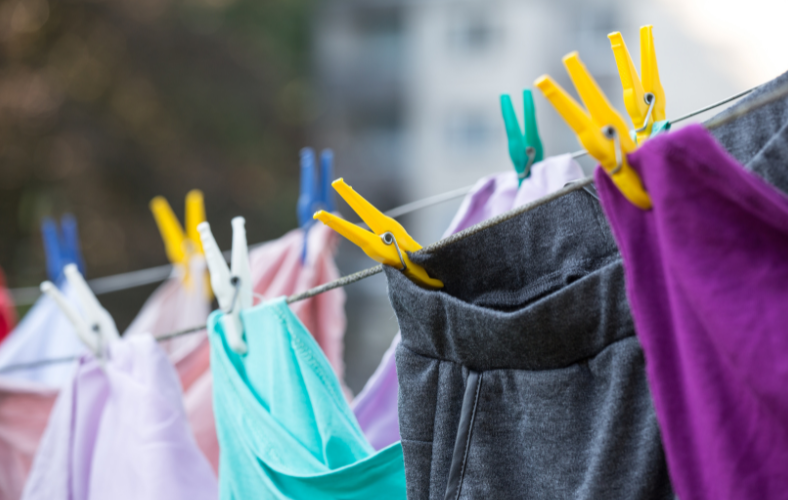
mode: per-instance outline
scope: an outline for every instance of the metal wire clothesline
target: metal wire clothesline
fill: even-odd
[[[429,252],[437,250],[497,225],[575,191],[588,188],[593,182],[592,176],[574,182],[555,192],[505,213],[487,220],[425,247],[418,252]],[[784,84],[776,89],[757,98],[747,105],[728,113],[718,115],[705,123],[705,127],[710,130],[718,127],[759,108],[788,96],[788,84]],[[288,304],[313,297],[324,292],[353,283],[382,272],[383,266],[377,265],[300,293],[289,296],[286,300]],[[466,194],[473,187],[471,186],[410,203],[386,212],[388,216],[395,217]],[[72,362],[81,356],[71,356],[10,365],[0,369],[0,374],[25,369],[57,363]],[[754,87],[671,121],[672,124],[682,121],[747,95],[759,87]],[[206,330],[205,324],[154,337],[159,342]],[[573,159],[585,155],[587,151],[579,151],[572,154]],[[464,193],[459,193],[461,189],[468,189]],[[430,200],[438,200],[431,203],[425,203]]]

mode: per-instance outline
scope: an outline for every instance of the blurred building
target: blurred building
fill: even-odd
[[[499,104],[499,94],[511,93],[516,110],[521,114],[521,92],[546,72],[574,94],[561,61],[563,56],[575,49],[613,104],[623,113],[620,81],[606,34],[621,30],[637,64],[639,57],[639,25],[653,24],[662,80],[667,92],[669,117],[675,117],[741,90],[717,62],[721,56],[681,31],[676,15],[659,1],[587,0],[334,0],[321,3],[313,20],[314,81],[324,110],[311,132],[315,143],[335,148],[338,173],[381,210],[476,182],[482,176],[511,169]],[[347,341],[348,383],[357,391],[378,362],[398,327],[388,303],[384,278],[378,277],[347,287],[349,326]],[[535,92],[539,128],[547,156],[579,150],[580,146],[568,127],[539,93]],[[423,245],[439,239],[459,205],[459,199],[402,218],[405,227]],[[339,265],[345,273],[371,266],[373,262],[345,241],[339,252]],[[353,220],[352,210],[340,204],[340,211]],[[588,173],[594,164],[584,159]]]

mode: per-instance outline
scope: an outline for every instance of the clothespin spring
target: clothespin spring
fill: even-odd
[[[221,309],[226,315],[232,312],[235,306],[240,290],[241,279],[237,276],[234,276],[230,278],[230,284],[234,287],[234,291],[232,299],[227,309]]]
[[[528,160],[522,173],[518,173],[518,179],[521,181],[525,179],[530,175],[530,171],[531,167],[535,161],[536,155],[536,150],[533,146],[529,146],[525,148],[525,152],[527,156]]]
[[[404,272],[407,268],[403,256],[396,239],[391,232],[387,232],[381,235],[381,239],[385,245],[389,245],[394,244],[401,262],[402,266],[399,270]]]
[[[649,92],[644,95],[644,99],[645,103],[649,106],[647,112],[644,122],[643,126],[639,128],[635,129],[635,133],[640,133],[646,130],[649,126],[654,106],[656,102],[656,98],[654,94]],[[635,142],[637,143],[637,138],[635,138]]]
[[[622,158],[623,158],[621,146],[619,137],[615,127],[609,125],[602,128],[602,132],[605,137],[614,141],[615,156],[616,162],[616,167],[609,172],[609,175],[614,175],[618,173],[621,169],[623,164]]]

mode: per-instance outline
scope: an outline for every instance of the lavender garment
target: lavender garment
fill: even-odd
[[[26,500],[215,500],[218,496],[217,480],[208,462],[199,450],[189,428],[183,407],[181,390],[177,376],[165,353],[149,334],[118,341],[110,347],[110,357],[103,370],[95,359],[86,356],[80,361],[73,379],[61,391],[38,449],[22,498]]]
[[[398,384],[395,360],[395,350],[400,341],[400,337],[398,333],[385,353],[379,365],[363,389],[355,398],[352,405],[352,409],[367,439],[375,450],[380,450],[400,440],[397,399],[398,399]]]
[[[788,497],[788,360],[788,199],[734,161],[701,126],[693,126],[650,140],[629,157],[652,198],[653,209],[644,212],[625,200],[607,175],[597,168],[596,181],[603,206],[623,256],[628,295],[638,335],[645,352],[647,373],[662,433],[672,482],[680,499],[768,499]]]
[[[486,177],[479,180],[464,200],[444,235],[448,236],[558,190],[568,183],[583,177],[583,170],[568,154],[549,158],[532,166],[531,174],[518,189],[518,181],[514,171]],[[401,338],[397,334],[373,375],[353,402],[353,410],[365,435],[375,449],[379,450],[400,440],[397,407],[398,385],[394,355],[395,349]]]

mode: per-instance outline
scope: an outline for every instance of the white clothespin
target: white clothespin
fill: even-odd
[[[243,325],[240,318],[240,311],[252,306],[253,297],[250,266],[245,228],[245,218],[236,216],[232,221],[233,235],[231,271],[218,247],[210,229],[209,223],[204,222],[198,225],[198,229],[201,239],[210,275],[212,287],[220,307],[225,313],[222,322],[230,347],[237,353],[242,354],[247,353],[247,346],[243,337]]]
[[[76,333],[97,359],[102,360],[108,345],[120,338],[116,325],[111,315],[101,305],[89,287],[75,264],[70,264],[65,267],[64,272],[69,284],[74,288],[84,316],[80,314],[68,301],[52,282],[48,281],[43,282],[40,287],[41,291],[53,299],[75,328]]]

